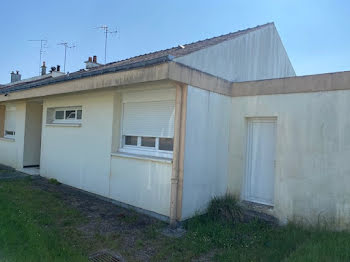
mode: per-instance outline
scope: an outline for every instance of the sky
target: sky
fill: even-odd
[[[27,40],[47,39],[47,43],[42,59],[48,67],[60,65],[63,71],[64,57],[64,47],[58,44],[65,41],[76,47],[67,49],[66,71],[71,72],[84,68],[84,62],[90,56],[97,55],[99,62],[104,63],[104,36],[103,31],[95,28],[106,24],[112,31],[117,30],[117,34],[110,34],[107,46],[107,63],[142,54],[188,43],[267,23],[274,22],[297,75],[303,75],[350,70],[350,1],[346,0],[244,0],[221,0],[172,0],[131,0],[127,1],[111,0],[72,0],[48,1],[0,0],[0,14],[0,84],[9,83],[11,71],[19,70],[23,79],[39,75],[39,57],[40,43]]]

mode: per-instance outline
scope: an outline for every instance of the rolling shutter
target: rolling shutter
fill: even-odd
[[[131,102],[123,103],[123,135],[138,136],[161,137],[169,138],[173,138],[174,134],[175,101],[149,101],[145,102]]]

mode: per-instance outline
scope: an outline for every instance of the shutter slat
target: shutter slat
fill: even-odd
[[[141,136],[158,137],[173,138],[174,134],[175,101],[154,101],[152,102],[131,102],[123,104],[123,135]]]

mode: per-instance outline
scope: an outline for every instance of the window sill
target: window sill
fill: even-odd
[[[80,123],[53,123],[51,124],[47,124],[44,126],[53,127],[80,127],[83,125]]]
[[[15,142],[15,139],[14,138],[0,137],[0,141],[13,142]]]
[[[118,152],[116,153],[111,153],[111,156],[114,157],[129,158],[142,160],[149,161],[159,162],[168,163],[172,163],[172,159],[168,158],[157,157],[151,156],[142,155],[126,153]]]

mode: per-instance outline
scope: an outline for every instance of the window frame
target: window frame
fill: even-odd
[[[14,141],[16,134],[16,127],[15,130],[7,130],[6,123],[6,118],[7,112],[9,112],[14,111],[16,115],[16,107],[14,106],[9,106],[7,105],[5,109],[4,130],[3,137],[7,139],[13,139]],[[14,134],[7,134],[7,132],[11,132]],[[15,120],[16,122],[16,118],[15,116]]]
[[[53,113],[53,117],[52,124],[81,124],[82,122],[83,112],[82,107],[76,106],[74,107],[66,107],[54,108]],[[75,111],[75,118],[73,119],[67,119],[66,116],[66,111]],[[56,112],[62,112],[63,110],[63,119],[56,119]],[[81,111],[81,119],[78,119],[78,111]]]
[[[130,100],[126,100],[121,99],[120,120],[120,126],[119,130],[120,134],[120,142],[118,152],[123,153],[137,155],[142,155],[146,156],[170,159],[173,159],[173,151],[163,150],[159,150],[159,138],[168,138],[173,139],[174,144],[174,137],[156,137],[156,144],[154,148],[141,146],[141,137],[150,137],[148,136],[141,136],[129,134],[123,134],[123,126],[125,114],[124,113],[124,104],[131,102],[146,102],[163,101],[167,101],[171,102],[175,100],[167,98],[163,99],[153,99],[149,100],[144,98],[139,100],[134,99]],[[137,136],[137,145],[125,145],[125,136]],[[123,92],[122,95],[123,97]]]
[[[137,145],[126,145],[125,142],[126,136],[132,136],[134,135],[126,135],[122,134],[121,137],[121,147],[119,148],[119,152],[140,155],[144,155],[157,157],[166,158],[172,158],[173,156],[173,151],[164,150],[160,150],[159,147],[159,139],[164,137],[155,137],[155,147],[151,147],[141,146],[141,141],[142,137],[148,137],[150,136],[135,136],[136,138],[137,137]],[[170,138],[173,139],[175,138]]]

